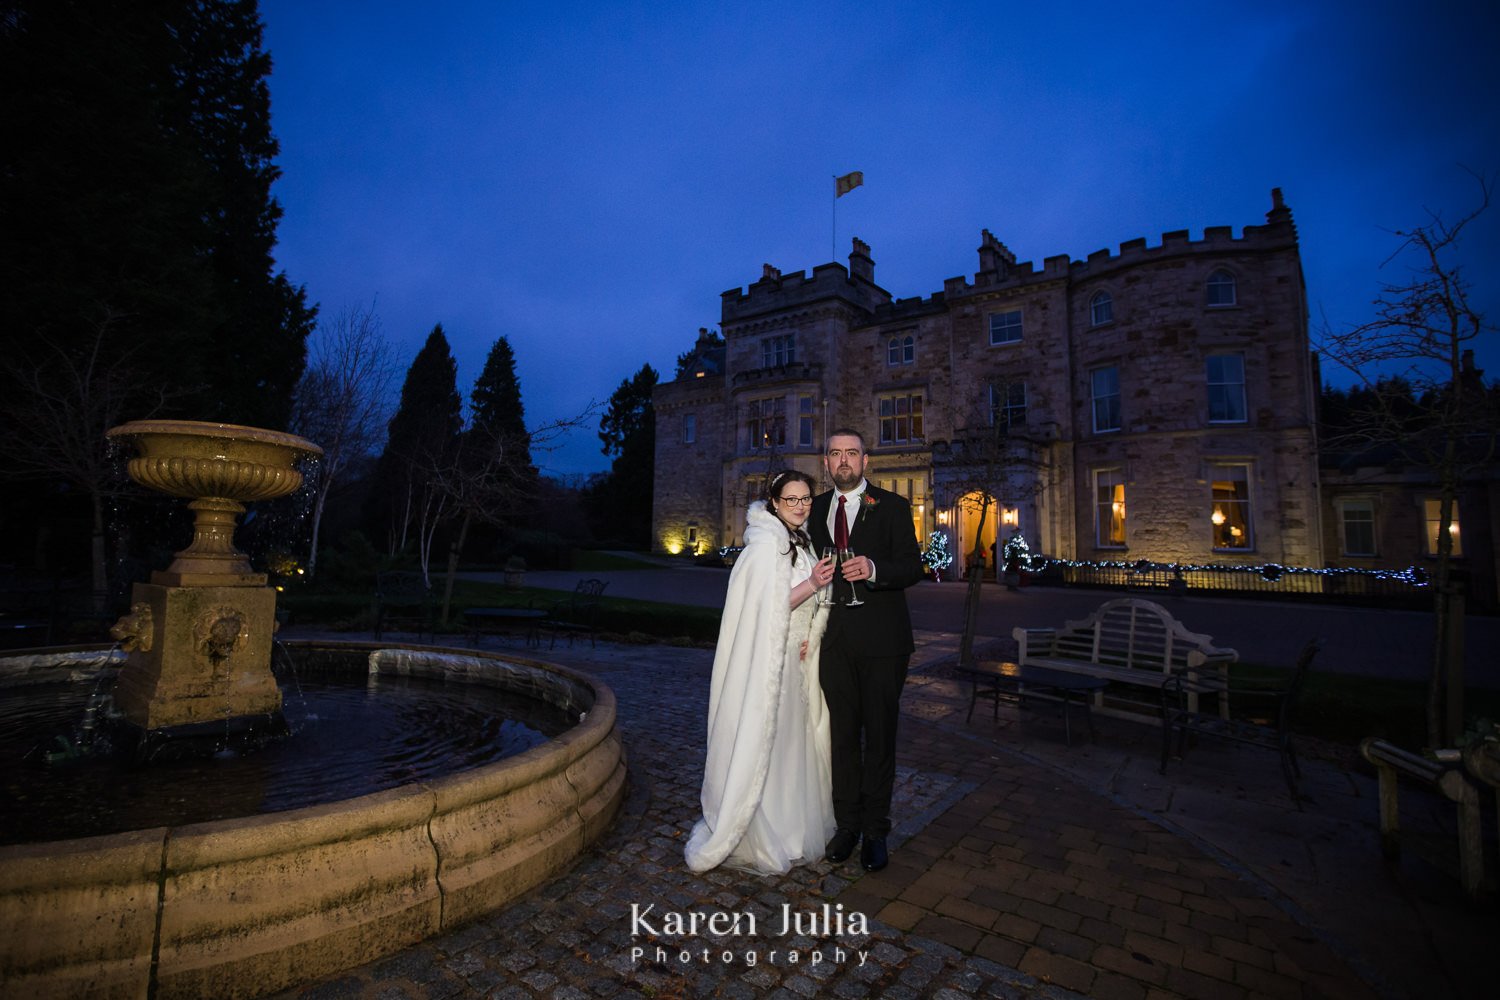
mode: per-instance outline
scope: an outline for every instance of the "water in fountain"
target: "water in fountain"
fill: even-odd
[[[23,684],[7,687],[0,715],[0,844],[96,835],[165,825],[174,826],[285,810],[352,797],[481,766],[521,752],[560,734],[579,719],[576,707],[553,704],[502,686],[458,683],[420,674],[470,674],[475,660],[461,655],[421,654],[422,671],[394,661],[406,653],[382,650],[384,673],[371,673],[369,652],[327,647],[282,654],[296,663],[298,697],[288,700],[284,711],[294,737],[244,752],[221,740],[217,752],[137,766],[129,757],[110,752],[109,738],[84,732],[107,705],[106,690],[119,658],[100,654],[56,672],[72,682]],[[0,658],[0,676],[12,675],[20,660]]]

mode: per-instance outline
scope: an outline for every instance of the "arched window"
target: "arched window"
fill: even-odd
[[[914,335],[892,337],[888,343],[888,366],[894,366],[910,364],[914,363]]]
[[[1207,305],[1211,307],[1218,306],[1233,306],[1237,304],[1237,291],[1235,278],[1228,270],[1220,269],[1213,272],[1209,277],[1207,283]]]
[[[1095,294],[1090,301],[1090,311],[1091,325],[1096,326],[1105,324],[1114,321],[1113,312],[1112,297],[1106,292],[1101,291]]]

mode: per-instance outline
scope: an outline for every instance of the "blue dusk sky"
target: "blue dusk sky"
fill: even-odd
[[[1500,5],[1490,0],[1204,3],[640,3],[261,0],[282,178],[274,190],[284,209],[277,261],[327,316],[372,301],[404,369],[435,323],[442,323],[454,349],[465,399],[494,339],[510,338],[531,425],[576,415],[649,362],[667,381],[700,327],[717,328],[721,292],[756,281],[765,262],[791,273],[847,257],[853,235],[871,244],[877,283],[897,297],[931,296],[947,278],[976,272],[981,229],[989,229],[1024,262],[1064,253],[1076,259],[1140,236],[1157,246],[1164,231],[1261,224],[1279,186],[1298,224],[1314,328],[1363,323],[1382,281],[1401,281],[1392,231],[1475,208],[1480,188],[1466,168],[1493,178],[1500,172]],[[1472,226],[1463,256],[1488,316],[1500,319],[1500,204]],[[606,469],[593,421],[537,462],[564,475]],[[834,203],[833,176],[860,169],[866,184]],[[1492,338],[1478,353],[1491,378],[1500,374],[1500,352]]]

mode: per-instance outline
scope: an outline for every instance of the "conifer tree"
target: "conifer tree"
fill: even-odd
[[[460,433],[462,402],[456,387],[456,364],[440,323],[435,326],[409,368],[403,384],[399,406],[390,423],[387,443],[378,465],[376,487],[372,498],[376,504],[375,514],[385,531],[391,555],[406,549],[415,531],[419,561],[425,577],[429,571],[431,541],[446,512],[446,497],[440,486],[443,469],[453,460]]]
[[[604,454],[613,456],[611,472],[589,489],[585,502],[598,532],[642,548],[649,547],[654,483],[655,423],[652,392],[658,380],[658,373],[647,363],[632,377],[624,380],[611,396],[605,414],[601,417],[599,436]]]
[[[78,500],[93,498],[95,588],[101,586],[99,498],[115,487],[99,478],[78,482],[76,469],[109,469],[99,414],[116,420],[165,415],[285,427],[314,314],[302,291],[276,270],[271,256],[280,209],[269,192],[277,174],[266,77],[270,69],[255,0],[159,0],[149,3],[105,3],[82,0],[5,0],[0,19],[0,233],[0,326],[12,346],[0,365],[0,442],[27,485],[0,498],[0,514],[18,539],[47,533],[47,525],[79,517]],[[65,472],[47,452],[64,439],[96,453],[68,455]],[[70,424],[35,433],[35,414],[44,411]],[[0,558],[33,558],[23,548],[0,554]],[[79,537],[70,526],[56,535]]]

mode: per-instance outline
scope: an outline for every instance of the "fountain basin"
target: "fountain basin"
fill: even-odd
[[[519,657],[405,646],[370,662],[372,671],[415,674],[518,690],[582,715],[578,724],[557,737],[496,764],[338,802],[259,816],[0,849],[0,979],[9,991],[29,996],[252,997],[369,961],[494,911],[562,870],[607,829],[623,797],[626,762],[616,727],[614,694],[600,682],[565,668]],[[372,651],[394,647],[365,643],[318,644]]]

